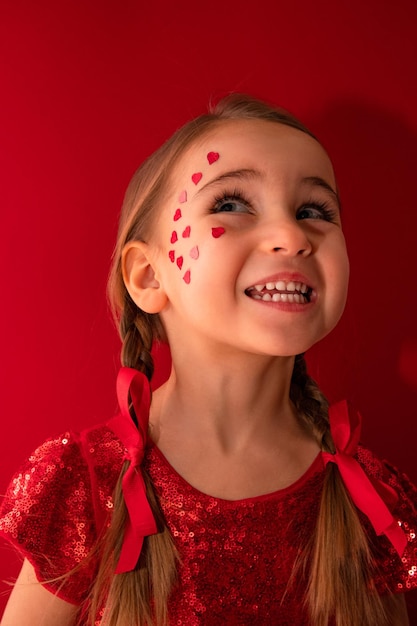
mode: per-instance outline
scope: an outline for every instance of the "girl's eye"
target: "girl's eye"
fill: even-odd
[[[303,220],[308,219],[329,221],[330,222],[334,222],[338,213],[333,209],[328,206],[327,203],[312,202],[302,206],[298,211],[296,216],[297,220]]]
[[[251,211],[249,204],[242,196],[237,194],[231,195],[224,195],[215,199],[214,207],[211,210],[212,213],[227,213],[225,212],[234,213],[250,213]]]

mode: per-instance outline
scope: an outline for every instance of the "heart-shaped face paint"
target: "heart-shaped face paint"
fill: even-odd
[[[199,251],[198,246],[194,246],[190,251],[190,257],[195,260],[199,258]]]
[[[200,172],[196,173],[194,173],[191,178],[194,184],[197,185],[201,179],[202,177],[202,173]]]
[[[186,190],[183,190],[180,194],[178,199],[180,203],[183,203],[187,202],[187,194]]]
[[[179,207],[175,212],[173,219],[174,221],[178,221],[182,216],[181,210]]]
[[[170,241],[172,244],[178,241],[178,236],[176,231],[173,231],[171,235],[171,237]]]
[[[169,257],[172,263],[175,261],[175,252],[174,250],[170,250],[169,253]]]
[[[212,230],[212,235],[214,238],[218,238],[222,236],[225,232],[225,229],[222,227],[213,227]]]
[[[187,270],[183,277],[184,282],[189,285],[191,278],[190,270]]]
[[[210,152],[207,154],[207,158],[208,162],[210,165],[214,163],[218,160],[220,155],[216,152]]]
[[[184,230],[182,234],[183,239],[184,238],[186,238],[190,237],[191,229],[190,225],[189,227],[188,225]]]
[[[177,265],[179,268],[180,269],[182,268],[183,264],[183,257],[181,256],[179,256],[176,261]]]

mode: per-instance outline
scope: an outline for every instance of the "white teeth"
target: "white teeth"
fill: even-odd
[[[297,293],[272,293],[274,294],[266,293],[262,295],[255,293],[252,295],[252,299],[261,300],[265,302],[270,302],[299,303],[306,303],[305,298],[301,294]]]
[[[254,289],[258,291],[267,290],[271,290],[296,292],[307,293],[308,289],[307,285],[299,282],[291,281],[287,282],[280,280],[275,283],[271,282],[267,282],[266,284],[259,284],[254,286]]]
[[[252,291],[252,297],[256,299],[261,299],[265,301],[284,302],[292,302],[303,303],[306,301],[304,297],[309,292],[310,288],[305,283],[280,280],[276,282],[259,283],[253,286],[247,291]],[[273,292],[277,291],[281,293],[261,293],[264,292]]]

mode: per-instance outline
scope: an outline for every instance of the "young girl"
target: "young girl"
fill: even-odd
[[[408,622],[402,592],[417,585],[416,490],[407,479],[359,445],[360,417],[344,402],[331,407],[306,371],[303,353],[333,329],[342,314],[347,294],[348,268],[337,187],[330,159],[313,135],[288,113],[236,94],[221,101],[212,112],[188,123],[140,167],[128,187],[108,290],[123,340],[122,369],[117,382],[120,414],[108,422],[78,434],[67,433],[42,445],[14,478],[4,499],[0,528],[26,558],[3,619],[2,626],[69,626],[74,624],[107,626],[178,625],[405,626]],[[173,358],[169,380],[151,396],[148,383],[153,373],[151,350],[154,341],[168,341]]]

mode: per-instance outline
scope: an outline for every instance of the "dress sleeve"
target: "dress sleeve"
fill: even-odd
[[[108,520],[112,505],[112,493],[121,463],[121,455],[108,464],[110,448],[114,453],[114,440],[106,429],[95,429],[81,434],[67,433],[57,438],[48,440],[37,449],[11,480],[0,509],[0,534],[14,545],[22,555],[30,561],[41,584],[64,600],[78,605],[85,599],[94,576],[97,563],[89,555],[99,533]],[[108,442],[103,441],[103,435],[107,433]]]
[[[368,475],[382,481],[392,487],[398,495],[398,501],[390,506],[394,517],[405,532],[407,539],[407,546],[401,558],[385,536],[376,537],[372,529],[368,529],[372,542],[377,571],[375,583],[380,594],[389,591],[398,593],[417,588],[417,489],[407,476],[389,463],[378,459],[366,449],[360,448],[358,452],[358,460],[363,466]]]

